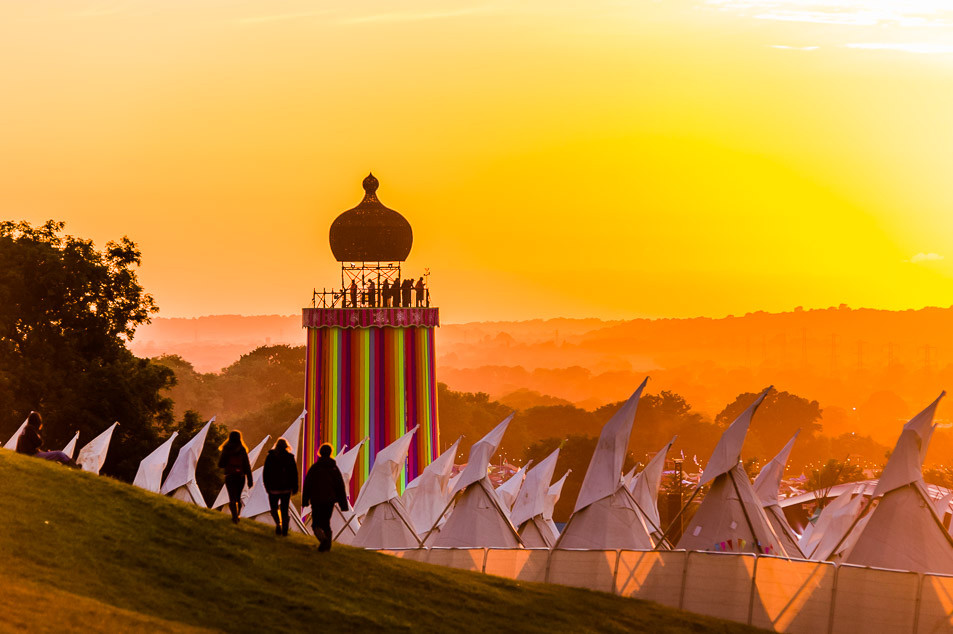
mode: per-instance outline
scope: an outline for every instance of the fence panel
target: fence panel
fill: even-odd
[[[684,551],[620,551],[616,580],[616,589],[620,595],[639,598],[678,608],[688,552]]]
[[[541,582],[546,581],[546,568],[550,552],[546,549],[488,549],[484,569],[485,573],[522,581]]]
[[[463,548],[459,549],[453,548],[433,548],[428,550],[424,550],[423,561],[432,564],[477,572],[482,572],[483,570],[485,555],[485,550],[480,548],[472,549]]]
[[[747,624],[756,557],[752,554],[732,553],[713,553],[695,551],[688,553],[683,603],[682,608],[689,611]]]
[[[923,575],[920,600],[920,607],[917,630],[919,634],[929,634],[953,631],[953,577],[937,575]]]
[[[842,564],[838,569],[834,597],[832,634],[887,633],[913,632],[919,581],[918,573],[882,570]]]
[[[751,614],[751,625],[779,632],[802,633],[811,634],[828,631],[833,595],[834,580],[836,569],[832,563],[826,562],[805,561],[763,556],[758,559],[755,575],[755,592]]]
[[[611,593],[614,591],[614,580],[618,551],[578,550],[552,550],[550,556],[548,582],[563,585],[573,586]]]

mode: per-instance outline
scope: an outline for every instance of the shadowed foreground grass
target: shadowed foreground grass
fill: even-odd
[[[315,630],[350,631],[382,630],[566,632],[570,631],[741,632],[752,628],[689,614],[650,603],[553,585],[524,583],[397,559],[376,553],[338,546],[329,554],[318,554],[314,540],[299,535],[277,541],[271,527],[244,520],[237,528],[224,515],[151,494],[122,483],[0,450],[0,629],[42,631],[197,631],[222,630],[230,632]]]

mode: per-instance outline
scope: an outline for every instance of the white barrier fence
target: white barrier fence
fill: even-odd
[[[433,549],[381,551],[402,558],[525,581],[561,584],[653,601],[665,605],[780,632],[846,634],[885,632],[919,634],[953,631],[953,577],[756,555],[689,551],[621,551],[505,549]]]

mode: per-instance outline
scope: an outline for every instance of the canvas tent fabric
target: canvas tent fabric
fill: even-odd
[[[761,469],[753,484],[754,489],[776,534],[782,542],[785,550],[790,557],[803,557],[798,545],[798,539],[796,534],[789,524],[779,504],[779,492],[784,471],[790,453],[799,434],[799,429],[778,454]]]
[[[942,392],[938,398],[904,425],[895,447],[880,477],[873,495],[877,497],[897,488],[922,481],[922,468],[934,427],[933,421],[939,401],[946,393]]]
[[[828,514],[820,530],[816,527],[812,536],[810,553],[804,552],[810,559],[820,561],[828,559],[842,543],[843,538],[851,529],[855,521],[864,509],[866,498],[861,495],[855,495],[842,505],[838,505],[832,512]]]
[[[398,497],[397,483],[404,466],[411,443],[419,425],[415,427],[377,453],[370,474],[362,486],[354,506],[354,514],[359,518],[366,514],[372,507]]]
[[[546,509],[546,499],[554,473],[559,454],[558,448],[537,465],[527,472],[512,508],[510,516],[513,523],[518,529],[526,522],[537,517],[545,523],[544,513]]]
[[[28,423],[28,419],[23,422],[12,436],[8,440],[3,446],[3,448],[15,451],[20,436]]]
[[[249,463],[253,469],[261,452],[272,436],[266,434],[264,438],[248,453]],[[215,509],[223,508],[228,504],[229,500],[227,488],[223,485],[213,504],[210,508]],[[243,486],[243,492],[248,489],[247,482]]]
[[[141,461],[134,480],[133,485],[154,493],[159,493],[161,488],[162,476],[168,461],[172,445],[178,434],[176,430],[168,439]]]
[[[735,467],[740,460],[742,447],[753,416],[758,407],[773,387],[769,386],[759,394],[752,404],[739,415],[723,433],[706,465],[699,482],[699,487],[712,481],[718,476],[727,473]]]
[[[412,440],[419,427],[414,428],[380,451],[377,455],[368,478],[362,487],[354,506],[354,515],[361,519],[361,524],[352,541],[353,546],[376,549],[418,547],[420,541],[404,508],[400,501],[397,483],[403,471]]]
[[[510,512],[514,504],[525,479],[527,472],[533,462],[531,459],[527,464],[519,468],[508,480],[496,488],[496,493],[506,511]]]
[[[656,541],[661,538],[662,534],[661,522],[658,510],[658,495],[667,454],[676,439],[674,436],[668,443],[655,454],[642,471],[637,474],[632,480],[629,489],[640,513],[642,514],[649,532],[654,535]]]
[[[175,461],[161,488],[161,494],[166,495],[174,494],[173,497],[193,502],[204,508],[206,505],[200,494],[196,500],[195,472],[196,466],[203,450],[208,431],[216,417],[212,417],[197,434],[180,448]],[[186,490],[179,491],[182,487]],[[188,485],[192,483],[192,488]]]
[[[540,516],[536,516],[524,522],[523,522],[519,529],[519,534],[525,548],[540,548],[551,549],[555,544],[558,538],[558,532],[554,532],[548,523]]]
[[[511,414],[480,440],[472,445],[467,463],[456,482],[452,490],[453,495],[471,485],[485,478],[490,461],[497,450],[504,434],[515,414]]]
[[[654,545],[643,515],[638,510],[638,505],[623,482],[622,468],[639,400],[647,382],[646,378],[634,393],[603,427],[576,502],[575,510],[554,547],[562,549],[651,549]]]
[[[457,440],[435,460],[416,478],[409,483],[401,497],[401,501],[418,535],[423,535],[433,527],[446,507],[450,499],[450,481],[454,461],[461,438]]]
[[[857,487],[844,491],[822,509],[815,521],[806,528],[799,541],[799,549],[808,558],[814,559],[813,554],[829,526],[833,526],[833,531],[840,531],[839,535],[842,536],[844,531],[849,527],[855,517],[852,513],[856,513],[860,509],[851,507],[851,502],[855,498],[854,491]],[[850,518],[845,520],[845,516]]]
[[[521,548],[522,541],[499,501],[489,478],[485,477],[471,484],[458,493],[452,511],[440,530],[432,533],[425,545],[434,547],[471,548]]]
[[[845,563],[927,573],[953,575],[953,539],[943,526],[919,485],[914,483],[890,491],[882,497],[855,539],[853,546],[844,559]]]
[[[579,511],[600,500],[613,495],[622,483],[622,470],[630,436],[639,400],[647,382],[647,377],[624,404],[602,428],[601,433],[578,495],[574,511]]]
[[[63,453],[67,455],[71,460],[75,452],[80,433],[81,432],[77,431],[72,438],[63,449]]]
[[[645,524],[643,516],[638,510],[634,500],[626,488],[620,484],[614,493],[599,500],[573,513],[555,545],[558,549],[627,550],[652,549],[655,545]]]
[[[560,498],[562,489],[566,481],[572,471],[570,468],[560,479],[550,486],[545,498],[545,509],[543,513],[544,518],[554,535],[558,538],[559,531],[554,522],[553,517],[555,506]]]
[[[676,547],[678,549],[705,551],[740,552],[787,556],[782,544],[771,525],[751,484],[741,465],[737,463],[732,469],[715,477],[710,490],[691,519]]]
[[[112,436],[116,427],[119,423],[115,422],[81,449],[75,463],[85,471],[98,474],[104,463],[108,450]]]
[[[490,460],[496,452],[513,415],[511,414],[480,440],[471,447],[467,465],[459,475],[451,491],[451,498],[446,510],[441,512],[436,524],[424,537],[425,545],[439,547],[488,548],[517,548],[523,544],[503,507],[487,475]]]

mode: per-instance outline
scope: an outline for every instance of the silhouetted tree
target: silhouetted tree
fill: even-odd
[[[157,308],[151,296],[143,291],[135,272],[142,258],[139,249],[127,236],[98,251],[91,241],[63,234],[64,223],[51,221],[37,227],[25,222],[0,221],[0,408],[0,432],[5,436],[12,433],[32,408],[44,413],[44,437],[50,447],[61,447],[78,429],[81,445],[116,421],[120,421],[102,472],[129,480],[134,476],[138,460],[156,445],[160,430],[172,424],[172,403],[160,393],[175,381],[171,370],[131,355],[125,344]]]

